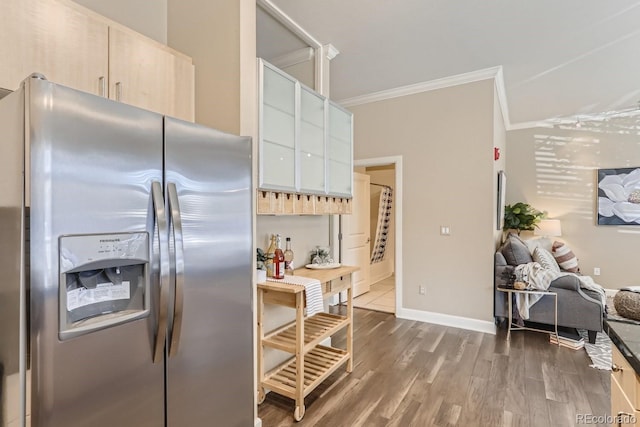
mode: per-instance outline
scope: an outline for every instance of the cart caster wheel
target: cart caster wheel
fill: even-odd
[[[262,404],[264,401],[266,397],[266,395],[263,388],[259,388],[261,389],[258,391],[257,399],[258,397],[258,404]]]
[[[305,407],[304,405],[302,406],[296,406],[294,413],[294,417],[295,421],[301,421],[304,416],[305,412]]]

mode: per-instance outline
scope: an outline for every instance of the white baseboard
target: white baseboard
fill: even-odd
[[[254,427],[262,427],[262,422],[260,418],[256,418],[255,420]]]
[[[485,321],[469,318],[419,310],[401,308],[396,314],[396,317],[409,320],[413,320],[458,328],[496,335],[496,327],[494,323],[490,321]]]

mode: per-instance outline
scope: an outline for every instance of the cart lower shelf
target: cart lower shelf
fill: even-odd
[[[345,316],[321,312],[316,314],[310,318],[306,318],[304,322],[304,351],[306,352],[317,346],[323,340],[332,335],[349,324],[350,320]],[[296,332],[296,324],[294,322],[281,330],[276,331],[266,336],[263,340],[264,345],[294,354],[295,354],[297,349]]]
[[[303,395],[305,396],[313,390],[320,383],[330,375],[345,362],[349,360],[350,356],[345,350],[319,345],[304,355],[304,388]],[[290,362],[266,375],[266,380],[262,381],[262,386],[294,400],[297,396],[296,389],[296,358],[293,358]]]

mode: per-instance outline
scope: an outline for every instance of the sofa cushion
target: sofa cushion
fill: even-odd
[[[516,265],[528,263],[533,261],[531,254],[525,244],[517,235],[510,233],[501,248],[501,251],[509,265]]]
[[[538,263],[542,265],[542,267],[548,270],[553,271],[560,274],[560,268],[557,263],[554,257],[550,252],[546,250],[541,247],[535,247],[533,254],[533,260]]]
[[[552,249],[553,255],[561,269],[567,271],[575,273],[579,272],[578,263],[577,257],[575,255],[567,245],[563,242],[555,241],[553,244]]]

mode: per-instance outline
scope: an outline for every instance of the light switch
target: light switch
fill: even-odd
[[[448,226],[440,226],[440,234],[442,235],[446,235],[446,236],[450,235],[450,227]]]

